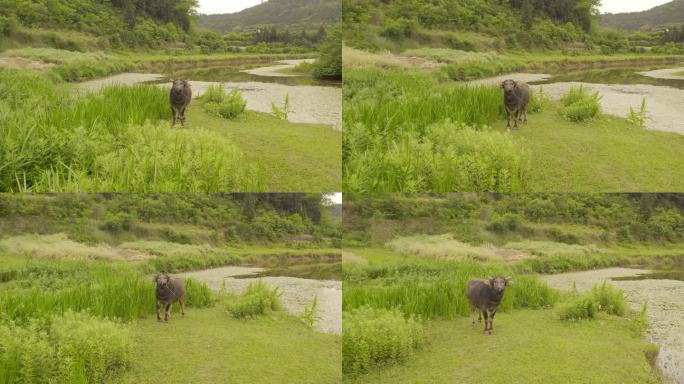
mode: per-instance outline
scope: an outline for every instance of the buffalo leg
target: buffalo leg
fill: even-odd
[[[510,128],[510,113],[507,108],[506,110],[507,120],[507,128]]]
[[[170,314],[170,312],[172,307],[172,303],[167,303],[169,304],[166,304],[165,314],[164,321],[168,321]]]
[[[528,107],[526,104],[523,109],[524,113],[524,124],[527,124],[528,119],[527,118],[527,111]]]
[[[160,311],[161,306],[158,300],[156,303],[156,308],[157,320],[161,322]]]
[[[490,324],[489,331],[490,335],[493,330],[493,322],[495,315],[497,311],[496,308],[490,315]]]
[[[179,119],[182,126],[184,126],[185,119],[185,111],[186,107],[183,107],[180,112],[180,117]]]
[[[183,299],[179,299],[179,302],[181,310],[181,315],[184,316],[184,301]]]
[[[485,323],[485,327],[484,332],[487,333],[489,324],[488,316],[488,312],[487,310],[483,310],[484,317]]]
[[[171,108],[172,114],[172,127],[175,126],[176,122],[176,112],[174,108]]]
[[[471,305],[471,319],[472,327],[475,328],[475,307]]]

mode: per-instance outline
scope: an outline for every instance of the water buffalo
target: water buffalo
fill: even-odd
[[[507,127],[510,127],[510,121],[511,115],[513,115],[514,121],[514,128],[518,127],[517,121],[521,120],[524,114],[524,123],[527,123],[527,109],[530,98],[530,94],[529,87],[526,83],[513,81],[514,80],[505,80],[501,86],[504,91],[504,104],[507,116]]]
[[[476,280],[475,279],[468,281],[466,289],[466,295],[470,303],[472,323],[473,329],[475,326],[475,310],[478,309],[478,320],[482,321],[482,314],[484,311],[485,325],[484,333],[491,334],[493,330],[493,320],[504,294],[505,286],[512,284],[512,279],[497,276],[489,279],[488,281]]]
[[[185,118],[185,111],[192,98],[192,92],[190,84],[187,80],[174,80],[171,88],[169,97],[173,118],[172,126],[179,122],[184,126]]]
[[[184,299],[185,289],[183,280],[176,278],[174,278],[165,273],[160,273],[155,276],[154,281],[156,284],[156,308],[158,321],[161,321],[160,312],[160,308],[165,304],[165,312],[164,321],[168,321],[169,316],[174,302],[178,301],[180,305],[182,315],[184,316]]]

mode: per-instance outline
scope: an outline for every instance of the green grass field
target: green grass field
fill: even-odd
[[[646,352],[651,350],[650,345],[634,332],[628,320],[616,317],[604,316],[592,321],[564,322],[555,318],[552,310],[519,310],[514,312],[497,314],[494,324],[494,334],[487,336],[482,334],[483,325],[479,324],[473,331],[468,317],[450,321],[438,320],[425,322],[426,344],[405,363],[377,369],[361,376],[344,378],[346,383],[471,383],[509,383],[514,382],[537,383],[594,383],[598,384],[629,383],[639,384],[659,383],[658,377],[653,374],[646,357]]]
[[[284,382],[309,383],[341,383],[341,360],[340,337],[314,332],[299,320],[281,313],[276,313],[252,320],[239,320],[233,318],[219,306],[213,308],[188,310],[184,319],[175,312],[167,324],[158,323],[153,316],[131,324],[134,337],[139,346],[134,355],[132,367],[117,383],[159,383],[172,377],[174,381],[201,384],[220,383],[280,383]]]
[[[268,114],[248,111],[237,119],[232,120],[219,118],[203,111],[194,103],[188,110],[188,121],[187,128],[197,126],[225,136],[239,148],[249,163],[260,165],[265,177],[264,190],[271,191],[326,191],[339,190],[341,182],[341,148],[342,134],[328,126],[322,125],[289,123]]]
[[[650,192],[662,192],[684,190],[684,136],[674,133],[647,131],[631,124],[624,119],[607,115],[587,123],[575,123],[564,120],[551,108],[541,113],[529,115],[529,124],[511,132],[512,136],[520,140],[532,155],[526,186],[526,191],[605,192],[635,191]],[[497,121],[493,126],[498,130],[505,131],[506,121]]]

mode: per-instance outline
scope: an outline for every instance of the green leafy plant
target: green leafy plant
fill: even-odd
[[[628,120],[635,125],[643,129],[646,127],[646,122],[649,117],[646,108],[646,100],[647,99],[643,98],[639,110],[637,111],[632,107],[630,105],[630,110],[627,116],[627,120]]]
[[[258,317],[271,311],[277,310],[281,308],[280,293],[277,288],[269,288],[262,280],[255,282],[251,282],[237,299],[230,301],[226,303],[227,310],[236,318]]]
[[[310,327],[313,327],[320,319],[320,315],[317,314],[318,304],[316,295],[312,301],[311,305],[306,305],[302,313],[299,314],[299,318],[306,324]]]
[[[583,86],[572,87],[561,100],[562,105],[559,109],[559,113],[565,118],[570,121],[577,122],[583,122],[600,116],[602,112],[602,108],[600,103],[601,97],[598,91],[591,95],[590,95]]]
[[[283,120],[287,120],[288,118],[289,113],[292,112],[290,105],[289,98],[289,94],[286,94],[282,108],[278,107],[275,103],[272,103],[272,115],[278,118]]]

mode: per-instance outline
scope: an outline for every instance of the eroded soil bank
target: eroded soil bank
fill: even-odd
[[[306,306],[310,306],[316,297],[318,306],[316,312],[318,320],[314,326],[318,331],[340,335],[342,331],[342,281],[306,279],[282,276],[267,276],[258,278],[271,287],[277,287],[281,293],[281,299],[284,308],[289,314],[297,316],[303,312]],[[265,269],[259,268],[240,267],[230,266],[226,267],[177,274],[178,277],[191,278],[205,282],[211,289],[218,291],[223,288],[224,282],[227,290],[238,293],[242,291],[247,285],[256,279],[236,279],[235,276],[241,276],[258,273]]]
[[[582,292],[590,290],[595,284],[601,284],[606,281],[625,292],[626,300],[632,309],[639,311],[644,303],[648,302],[648,318],[649,326],[646,337],[649,341],[658,345],[660,350],[657,360],[657,366],[667,383],[684,383],[684,282],[675,280],[656,280],[652,279],[620,281],[613,280],[610,278],[634,276],[651,272],[641,269],[619,268],[611,268],[581,272],[575,272],[546,276],[542,277],[550,286],[562,290],[571,290],[574,282],[578,291]]]

